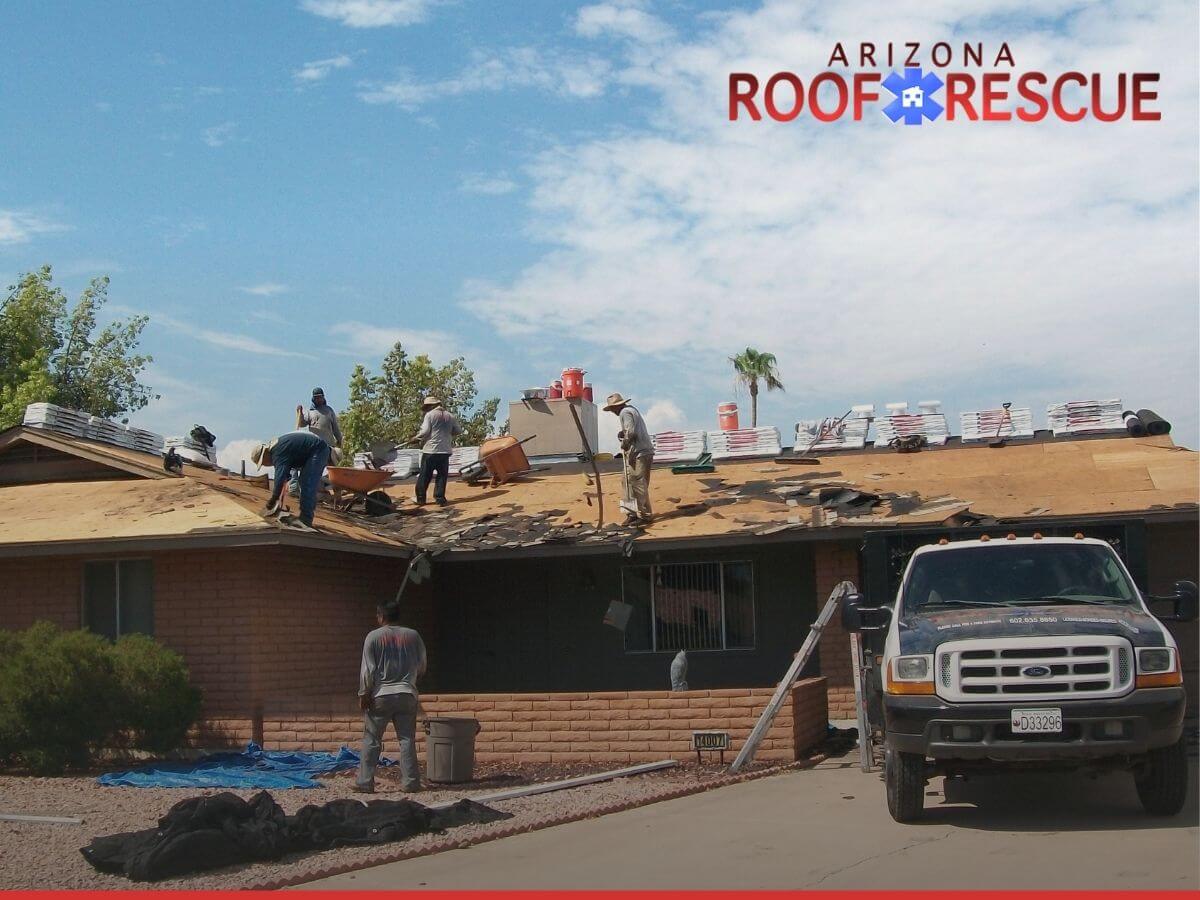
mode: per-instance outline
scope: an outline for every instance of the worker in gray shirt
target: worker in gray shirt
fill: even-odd
[[[377,628],[368,634],[364,643],[359,686],[359,705],[363,712],[364,732],[361,758],[355,786],[356,791],[370,793],[374,792],[374,777],[381,749],[383,736],[389,723],[393,724],[400,746],[400,768],[403,791],[412,792],[420,789],[420,777],[417,758],[415,733],[419,699],[416,685],[419,677],[426,670],[426,650],[418,631],[399,625],[401,614],[399,605],[393,602],[377,608]]]
[[[441,401],[430,395],[424,399],[422,406],[424,416],[420,431],[408,443],[422,445],[421,465],[415,489],[417,505],[425,505],[429,481],[436,476],[434,488],[434,500],[440,506],[447,505],[446,488],[449,471],[449,461],[453,446],[453,438],[462,432],[459,422],[453,414],[442,408]]]
[[[627,518],[626,524],[645,524],[652,520],[652,512],[649,494],[649,482],[654,453],[654,445],[641,413],[625,398],[618,392],[608,396],[604,410],[617,414],[621,427],[618,436],[626,463],[630,488],[637,505],[638,513]]]
[[[335,410],[327,404],[322,387],[315,387],[312,392],[312,405],[307,411],[300,403],[296,407],[296,429],[306,429],[320,437],[330,447],[328,465],[336,465],[340,462],[342,435]],[[289,484],[289,492],[294,496],[298,494],[299,487],[298,476],[295,472]]]

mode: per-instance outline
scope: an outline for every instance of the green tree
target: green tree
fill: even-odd
[[[97,314],[107,301],[108,277],[94,279],[71,308],[61,289],[53,285],[51,267],[47,266],[23,275],[0,306],[0,431],[20,423],[26,405],[35,402],[50,402],[111,419],[140,409],[157,396],[139,379],[153,357],[136,352],[148,317],[136,316],[98,327]]]
[[[463,430],[460,440],[465,445],[477,445],[492,432],[500,402],[499,398],[490,398],[474,408],[477,392],[473,373],[460,356],[443,365],[435,365],[427,355],[409,356],[398,341],[384,359],[379,374],[374,374],[361,364],[355,366],[349,382],[349,406],[339,414],[346,452],[352,453],[364,450],[376,442],[389,441],[400,444],[415,436],[422,421],[421,401],[426,396],[433,395],[442,401],[443,407],[458,417]]]
[[[733,366],[737,382],[745,384],[748,388],[751,397],[752,415],[752,427],[757,427],[757,406],[760,382],[765,385],[768,391],[784,390],[784,386],[780,378],[775,355],[758,351],[748,346],[745,351],[729,358]]]

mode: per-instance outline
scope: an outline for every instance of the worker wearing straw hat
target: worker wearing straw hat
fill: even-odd
[[[629,401],[618,392],[609,395],[603,409],[618,416],[621,426],[618,436],[627,465],[630,488],[637,506],[637,515],[629,515],[625,524],[648,523],[652,517],[649,489],[650,475],[654,452],[654,446],[641,413]]]
[[[427,395],[422,404],[424,415],[420,431],[408,443],[422,443],[421,465],[415,491],[417,505],[425,505],[428,483],[434,479],[434,500],[440,506],[447,505],[446,492],[450,457],[453,447],[453,438],[461,433],[462,429],[455,416],[443,408],[440,399]]]

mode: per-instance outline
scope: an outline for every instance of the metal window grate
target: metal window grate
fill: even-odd
[[[651,651],[752,649],[754,645],[755,632],[753,594],[753,573],[751,563],[738,561],[676,564],[627,567],[623,573],[624,599],[634,608],[626,634],[626,651]]]

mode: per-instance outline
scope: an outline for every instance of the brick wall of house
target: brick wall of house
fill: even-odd
[[[828,681],[829,717],[833,719],[851,719],[856,716],[848,633],[841,628],[840,615],[836,614],[823,633],[819,642],[820,672]],[[853,543],[818,542],[815,546],[815,558],[817,605],[818,612],[823,607],[834,587],[842,581],[849,580],[861,589],[859,554],[858,544]]]
[[[421,702],[425,716],[475,717],[482,727],[476,739],[476,758],[481,761],[558,762],[583,761],[620,764],[669,758],[692,759],[692,731],[713,730],[729,732],[733,754],[739,750],[772,695],[772,688],[685,691],[650,691],[575,693],[465,694],[422,695]],[[343,745],[358,747],[362,734],[361,720],[342,698],[331,698],[319,714],[311,703],[281,702],[265,709],[264,726],[265,746],[271,749],[334,750]],[[828,721],[824,678],[801,679],[792,690],[791,701],[777,715],[755,758],[789,762],[824,739]],[[395,752],[394,736],[389,731],[384,752]],[[424,758],[424,738],[419,736],[419,755]]]
[[[12,630],[24,629],[41,620],[50,621],[64,628],[72,629],[80,626],[82,587],[82,568],[80,564],[65,564],[61,558],[48,557],[0,559],[0,628]]]

